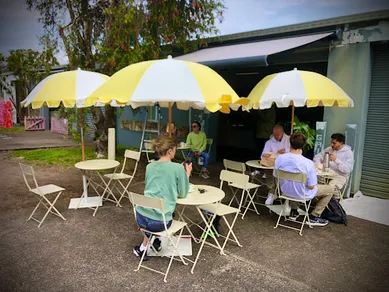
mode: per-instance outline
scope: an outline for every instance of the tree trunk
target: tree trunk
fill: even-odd
[[[107,144],[108,146],[108,140],[107,133],[105,125],[105,118],[103,113],[100,107],[93,107],[92,109],[93,117],[93,121],[96,128],[95,132],[96,144],[96,151],[99,156],[105,156],[107,153],[108,149]]]

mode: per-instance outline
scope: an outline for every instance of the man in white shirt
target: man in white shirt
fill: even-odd
[[[279,155],[276,160],[273,175],[276,178],[276,168],[287,172],[296,173],[305,173],[307,176],[307,181],[304,185],[304,183],[287,180],[280,180],[280,184],[281,192],[288,197],[300,199],[304,198],[304,194],[306,199],[312,199],[316,197],[318,201],[314,209],[309,216],[310,224],[316,226],[324,226],[328,224],[328,220],[320,218],[321,214],[333,195],[327,194],[318,194],[316,169],[314,163],[310,160],[302,156],[302,149],[306,142],[306,138],[302,133],[296,132],[291,135],[290,140],[290,152],[283,155]],[[291,202],[291,210],[289,219],[296,220],[299,215],[297,202]]]
[[[265,157],[269,157],[272,155],[268,153],[283,154],[289,152],[290,144],[289,140],[289,136],[284,133],[284,129],[281,125],[277,125],[273,127],[273,133],[270,137],[270,138],[265,144],[264,148],[262,152],[261,158]]]
[[[264,148],[261,155],[261,158],[271,158],[272,153],[277,155],[282,154],[289,152],[290,147],[289,136],[284,133],[284,128],[280,125],[275,125],[273,128],[273,133],[270,138],[265,144]],[[271,205],[276,197],[274,194],[275,188],[275,184],[273,179],[268,184],[269,188],[268,197],[265,203],[267,205]],[[260,172],[256,172],[252,174],[255,175]]]
[[[345,142],[345,135],[338,133],[336,133],[331,136],[331,146],[327,147],[320,153],[315,156],[313,160],[316,166],[321,169],[323,168],[324,157],[326,152],[330,153],[329,154],[329,166],[330,170],[334,172],[334,176],[331,177],[329,184],[321,184],[318,186],[319,190],[319,193],[329,193],[335,196],[335,198],[339,199],[341,194],[341,190],[344,188],[349,176],[353,169],[354,161],[354,155],[352,150],[350,146],[344,144]]]

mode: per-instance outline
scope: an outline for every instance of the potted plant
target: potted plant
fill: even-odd
[[[304,146],[303,151],[305,154],[314,148],[315,144],[316,134],[316,130],[310,127],[308,123],[302,122],[299,120],[297,116],[295,116],[294,121],[293,132],[299,132],[303,133],[306,138],[306,145]]]

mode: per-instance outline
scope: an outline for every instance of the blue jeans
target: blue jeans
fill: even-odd
[[[152,219],[142,215],[140,213],[136,212],[136,217],[138,225],[142,228],[152,232],[157,232],[164,231],[165,229],[164,222],[162,221]],[[166,225],[168,229],[171,225],[172,223],[172,220],[168,221],[167,220]],[[148,233],[146,233],[146,236],[148,237],[151,235]]]
[[[207,169],[208,168],[209,160],[209,156],[208,152],[203,151],[200,156],[203,157],[204,160],[203,167]],[[188,156],[192,157],[196,157],[195,156],[194,152],[190,151],[189,150]]]

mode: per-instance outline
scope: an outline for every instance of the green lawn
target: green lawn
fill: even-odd
[[[12,128],[0,128],[0,134],[3,133],[21,132],[24,132],[24,126],[16,126]]]
[[[81,161],[81,148],[56,148],[52,149],[47,149],[25,150],[17,150],[12,152],[12,155],[14,158],[23,157],[25,161],[30,161],[36,164],[40,164],[59,165],[67,167],[74,166],[75,163]],[[119,145],[117,148],[116,159],[121,162],[125,159],[123,157],[125,149],[138,150],[136,149],[127,147]],[[96,159],[95,151],[95,147],[85,147],[85,159],[88,160],[92,159]]]

